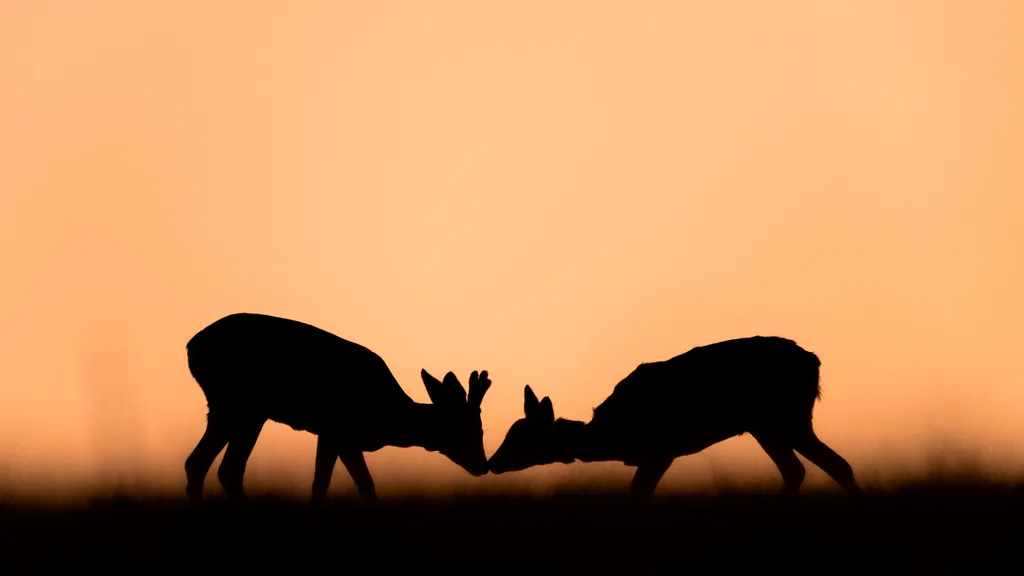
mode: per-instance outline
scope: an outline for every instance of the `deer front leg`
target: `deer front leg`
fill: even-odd
[[[329,436],[320,435],[318,439],[316,451],[314,477],[312,488],[312,502],[320,502],[325,499],[331,480],[336,461],[338,458],[338,453],[336,445]]]
[[[368,470],[363,453],[357,450],[343,450],[338,454],[341,460],[352,477],[359,493],[367,502],[373,502],[377,501],[377,497],[373,480]]]
[[[246,500],[246,495],[243,489],[243,479],[247,461],[260,434],[266,420],[265,418],[254,417],[240,419],[234,422],[230,433],[228,445],[218,471],[218,477],[229,499],[236,501]]]
[[[631,483],[630,490],[630,495],[640,500],[647,500],[652,497],[658,484],[663,476],[668,470],[674,459],[669,458],[645,463],[639,465]]]
[[[186,493],[190,500],[197,502],[203,500],[203,491],[205,478],[217,455],[228,443],[230,430],[219,414],[209,414],[205,432],[197,445],[186,460],[185,465],[187,483],[186,488]]]

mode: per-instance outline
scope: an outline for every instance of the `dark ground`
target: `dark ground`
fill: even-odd
[[[213,499],[200,509],[184,501],[106,500],[78,510],[7,505],[0,506],[0,542],[5,574],[94,568],[127,573],[207,572],[228,570],[234,573],[316,571],[334,574],[413,572],[504,573],[523,572],[614,573],[701,573],[756,569],[766,572],[813,573],[893,573],[897,571],[959,573],[1018,571],[1024,558],[1024,489],[1001,486],[967,485],[925,485],[884,492],[867,492],[857,501],[838,493],[804,493],[792,502],[773,494],[741,494],[713,497],[660,497],[646,505],[636,505],[620,495],[567,495],[549,499],[481,498],[381,502],[372,506],[349,500],[334,501],[317,508],[300,501],[258,499],[237,507]]]

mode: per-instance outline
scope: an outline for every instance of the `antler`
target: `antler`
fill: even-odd
[[[478,374],[477,371],[472,372],[469,381],[469,391],[467,401],[469,404],[479,406],[483,397],[491,385],[491,382],[488,378],[488,372],[485,370]]]

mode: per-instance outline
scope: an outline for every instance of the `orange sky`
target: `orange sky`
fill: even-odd
[[[183,345],[197,331],[224,314],[248,310],[300,319],[365,345],[382,355],[413,399],[428,401],[418,373],[489,369],[494,384],[484,402],[485,446],[491,454],[521,410],[524,383],[552,398],[557,415],[582,420],[634,366],[719,340],[764,333],[790,337],[822,357],[824,397],[815,414],[818,431],[868,481],[927,465],[946,440],[1007,471],[1024,465],[1022,366],[1024,210],[1024,4],[1016,1],[560,2],[34,2],[0,3],[0,482],[50,491],[147,473],[174,492],[184,488],[183,461],[204,430],[205,400],[187,370]],[[416,449],[385,449],[366,458],[384,495],[415,469],[464,487],[630,473],[623,465],[555,465],[508,476],[473,479],[441,456]],[[315,438],[269,423],[251,458],[246,484],[309,492]],[[676,462],[665,482],[712,484],[729,470],[780,482],[773,465],[748,436]],[[352,483],[339,464],[332,492],[352,491]],[[829,482],[811,465],[808,484]]]

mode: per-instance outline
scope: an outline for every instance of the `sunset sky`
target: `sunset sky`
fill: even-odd
[[[226,313],[250,311],[289,317],[319,326],[380,353],[412,399],[428,401],[419,373],[488,371],[494,384],[482,404],[486,448],[492,454],[522,410],[524,384],[553,400],[556,416],[584,420],[633,367],[723,339],[761,334],[790,337],[822,358],[823,399],[814,412],[817,431],[868,482],[924,469],[965,453],[1006,474],[1024,470],[1024,37],[1024,2],[903,0],[443,2],[136,2],[31,0],[0,4],[0,485],[51,494],[110,481],[149,482],[184,493],[184,460],[205,429],[205,398],[187,370],[184,345],[193,334]],[[499,477],[472,478],[444,457],[417,449],[388,448],[366,456],[382,496],[395,492],[412,474],[435,479],[416,488],[557,482],[606,476],[626,483],[632,470],[620,464],[553,465]],[[316,438],[269,422],[250,459],[246,487],[309,493]],[[782,485],[777,470],[751,437],[740,437],[675,462],[664,483],[713,486],[728,474]],[[353,483],[339,462],[331,493],[352,492]],[[829,485],[822,471],[808,464],[808,485]],[[212,472],[206,490],[220,490]]]

